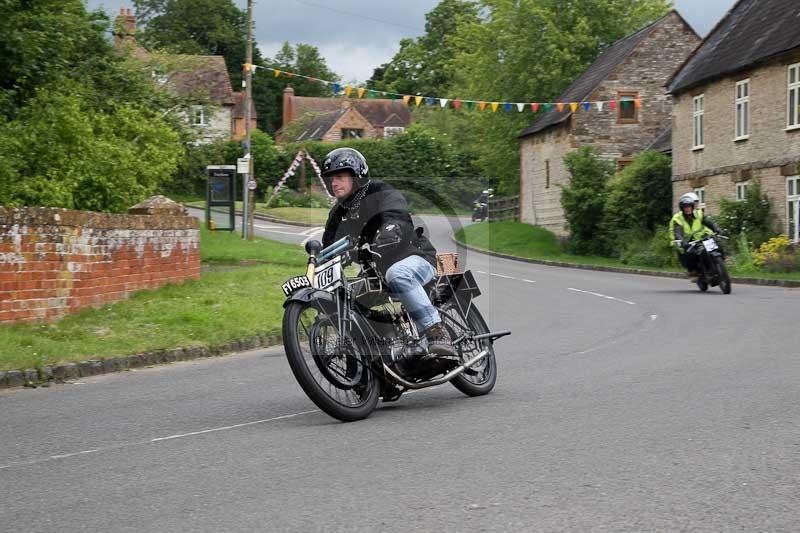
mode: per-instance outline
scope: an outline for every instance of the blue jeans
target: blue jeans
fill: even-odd
[[[439,314],[431,302],[423,287],[435,277],[435,270],[433,266],[420,256],[412,255],[392,265],[385,273],[385,278],[393,295],[398,298],[415,322],[420,333],[422,333],[432,325],[440,321]]]

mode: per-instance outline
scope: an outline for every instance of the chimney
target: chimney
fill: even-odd
[[[123,43],[135,43],[136,39],[136,18],[131,8],[120,8],[120,12],[115,21],[114,32],[115,44],[118,46]]]
[[[291,86],[287,86],[283,92],[283,120],[282,127],[286,127],[293,119],[293,103],[294,91]]]

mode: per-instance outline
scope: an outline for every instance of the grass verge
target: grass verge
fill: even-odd
[[[269,216],[286,221],[309,223],[324,225],[327,220],[329,209],[325,208],[284,207],[274,208],[266,208],[264,204],[255,203],[255,213]],[[205,208],[205,201],[196,201],[185,204],[194,207]],[[241,211],[242,207],[242,202],[236,202],[236,209]]]
[[[647,270],[665,272],[683,272],[678,268],[664,268],[626,263],[618,259],[596,256],[579,256],[566,253],[553,233],[543,228],[516,222],[476,223],[461,229],[454,235],[458,241],[482,249],[524,258],[555,261],[575,264]],[[732,275],[746,278],[800,281],[800,272],[774,273],[755,270],[739,271],[732,267],[730,271]]]
[[[283,298],[280,286],[287,278],[305,271],[305,257],[299,247],[266,240],[243,241],[236,235],[225,233],[210,234],[204,231],[201,235],[201,251],[204,262],[219,265],[229,265],[244,262],[252,266],[204,272],[200,280],[137,293],[127,300],[97,309],[88,309],[51,324],[23,324],[0,327],[0,370],[35,368],[62,363],[104,358],[178,347],[215,346],[256,334],[273,334],[280,330]]]

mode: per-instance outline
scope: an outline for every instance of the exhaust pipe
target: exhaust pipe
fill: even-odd
[[[384,363],[383,366],[384,372],[394,381],[405,388],[414,390],[426,388],[442,384],[450,381],[454,378],[461,374],[466,370],[486,357],[489,353],[489,349],[485,349],[460,366],[452,370],[440,378],[420,383],[413,383],[406,380],[398,375],[393,371]]]

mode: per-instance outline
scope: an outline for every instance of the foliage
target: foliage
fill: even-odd
[[[414,124],[402,134],[386,139],[356,139],[335,143],[309,142],[287,145],[285,154],[287,167],[299,148],[305,149],[321,165],[327,153],[337,148],[346,146],[359,150],[368,161],[371,176],[385,180],[402,190],[415,208],[429,208],[434,206],[440,209],[467,207],[485,185],[483,180],[474,177],[477,173],[453,142],[448,141],[446,136],[434,134],[431,129],[421,124]],[[290,187],[297,188],[298,180],[297,176],[288,181]]]
[[[732,236],[738,236],[744,233],[756,247],[767,240],[771,234],[770,223],[770,202],[767,196],[763,192],[759,180],[755,180],[748,186],[744,201],[732,201],[722,198],[721,205],[721,213],[719,219],[720,225]]]
[[[443,0],[426,15],[425,33],[415,39],[405,38],[400,41],[400,48],[390,62],[382,65],[375,70],[369,88],[405,94],[439,95],[445,94],[450,90],[454,76],[452,61],[462,51],[453,38],[464,24],[479,22],[477,2],[469,0]]]
[[[596,151],[588,146],[567,155],[564,160],[571,177],[569,183],[562,188],[561,202],[570,234],[569,248],[571,252],[578,254],[601,254],[606,252],[606,241],[601,228],[604,215],[604,209],[607,193],[606,189],[608,180],[613,174],[613,167],[611,163],[600,159]]]
[[[623,264],[635,266],[643,266],[663,268],[677,266],[677,259],[674,248],[670,244],[667,228],[661,228],[649,237],[642,237],[625,242],[620,255],[620,259]]]
[[[771,263],[776,263],[780,262],[781,258],[792,253],[791,242],[786,235],[780,235],[770,239],[759,247],[757,252],[754,255],[753,262],[756,266],[763,267]]]
[[[752,247],[747,235],[745,232],[741,232],[733,242],[735,250],[735,252],[732,258],[732,265],[735,271],[742,273],[750,273],[756,271],[757,267],[754,262],[754,255]]]
[[[268,206],[272,208],[294,207],[307,208],[331,208],[331,202],[327,194],[310,191],[301,192],[286,188],[282,188]],[[272,191],[271,187],[267,192],[266,197],[270,199]]]

